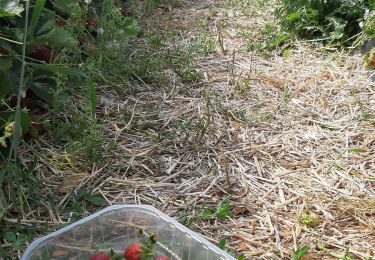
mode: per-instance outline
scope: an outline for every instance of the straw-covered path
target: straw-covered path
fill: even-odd
[[[169,55],[170,68],[154,72],[166,80],[154,83],[144,82],[129,95],[122,96],[111,91],[101,91],[100,96],[112,98],[117,105],[105,105],[100,119],[107,125],[106,137],[116,142],[116,146],[108,146],[105,153],[106,165],[93,171],[89,178],[75,181],[102,193],[109,203],[138,203],[151,204],[187,225],[214,243],[226,238],[226,247],[233,249],[236,255],[244,253],[247,259],[290,259],[294,251],[309,243],[311,248],[305,259],[334,259],[350,255],[354,259],[370,259],[375,256],[375,86],[364,67],[360,56],[319,50],[304,42],[297,42],[281,55],[272,52],[266,59],[248,47],[261,37],[261,31],[265,23],[273,21],[267,6],[258,4],[246,5],[247,1],[195,1],[191,0],[178,7],[162,6],[143,20],[144,30],[166,38],[160,51]],[[214,211],[225,198],[229,198],[231,215],[222,217],[202,217],[203,208],[207,207]],[[202,76],[196,81],[190,79],[198,74]],[[191,57],[184,55],[192,50]]]

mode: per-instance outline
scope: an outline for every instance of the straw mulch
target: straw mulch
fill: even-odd
[[[141,83],[132,95],[121,95],[105,87],[99,95],[113,100],[115,105],[103,105],[99,117],[106,126],[105,136],[110,140],[105,148],[105,167],[94,167],[90,173],[56,172],[60,177],[54,176],[56,185],[69,191],[57,205],[63,205],[74,191],[83,187],[102,193],[110,204],[151,204],[175,218],[185,216],[193,222],[188,226],[215,244],[223,238],[227,238],[227,247],[245,255],[247,259],[289,259],[297,248],[310,242],[310,251],[306,259],[334,259],[348,253],[355,259],[375,258],[375,120],[375,84],[371,81],[359,55],[321,52],[307,43],[296,42],[288,55],[263,58],[253,51],[242,51],[247,41],[240,29],[249,25],[248,35],[255,37],[269,17],[254,7],[249,15],[241,15],[239,10],[221,1],[187,1],[183,8],[159,8],[154,15],[145,18],[143,26],[148,26],[157,33],[175,30],[179,32],[175,41],[166,44],[173,49],[173,45],[186,46],[202,31],[198,21],[203,19],[216,44],[216,49],[212,54],[195,56],[194,67],[204,75],[200,82],[186,84],[171,70],[163,71],[169,82],[156,86]],[[206,219],[199,217],[205,205],[214,210],[226,196],[230,198],[232,215],[225,219]],[[306,224],[307,216],[313,216],[315,223]],[[229,23],[223,28],[217,27],[220,21]],[[219,47],[218,38],[222,39],[224,49]]]

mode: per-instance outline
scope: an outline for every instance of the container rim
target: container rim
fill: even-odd
[[[133,208],[138,209],[142,209],[150,211],[159,215],[163,219],[167,221],[173,220],[176,227],[189,234],[197,240],[202,243],[209,245],[210,249],[224,256],[228,260],[235,260],[235,258],[216,246],[211,243],[193,231],[184,226],[154,207],[147,205],[112,205],[101,210],[91,215],[81,219],[60,229],[40,238],[35,240],[30,244],[22,255],[21,260],[29,260],[30,255],[36,247],[44,242],[49,239],[57,236],[73,228],[90,220],[94,219],[107,212],[112,210],[121,209],[131,209]]]

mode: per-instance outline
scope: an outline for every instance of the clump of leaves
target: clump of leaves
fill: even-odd
[[[217,206],[216,211],[213,211],[206,207],[202,212],[201,215],[202,217],[215,218],[225,218],[231,215],[230,203],[229,198],[226,198]]]
[[[300,37],[309,38],[322,38],[326,39],[328,43],[344,45],[350,45],[356,37],[361,31],[361,25],[365,19],[366,13],[373,7],[374,3],[370,0],[284,0],[280,0],[280,4],[277,9],[276,14],[280,21],[281,25],[285,30],[294,34]]]
[[[287,44],[291,37],[291,35],[278,25],[271,23],[267,23],[264,27],[260,34],[260,39],[255,38],[252,36],[248,37],[247,49],[256,51],[263,56],[267,58],[270,54],[270,51]]]
[[[302,216],[300,221],[307,226],[313,228],[317,227],[319,224],[319,218],[316,214],[312,213],[307,213]]]

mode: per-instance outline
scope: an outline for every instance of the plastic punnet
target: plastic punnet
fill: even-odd
[[[155,245],[155,250],[157,254],[168,256],[170,260],[234,260],[234,258],[223,251],[200,236],[158,210],[150,206],[138,205],[117,205],[111,206],[35,241],[30,244],[20,260],[75,259],[87,260],[92,256],[101,252],[109,252],[111,248],[120,256],[128,245],[141,242],[154,232],[157,236],[157,242]]]

